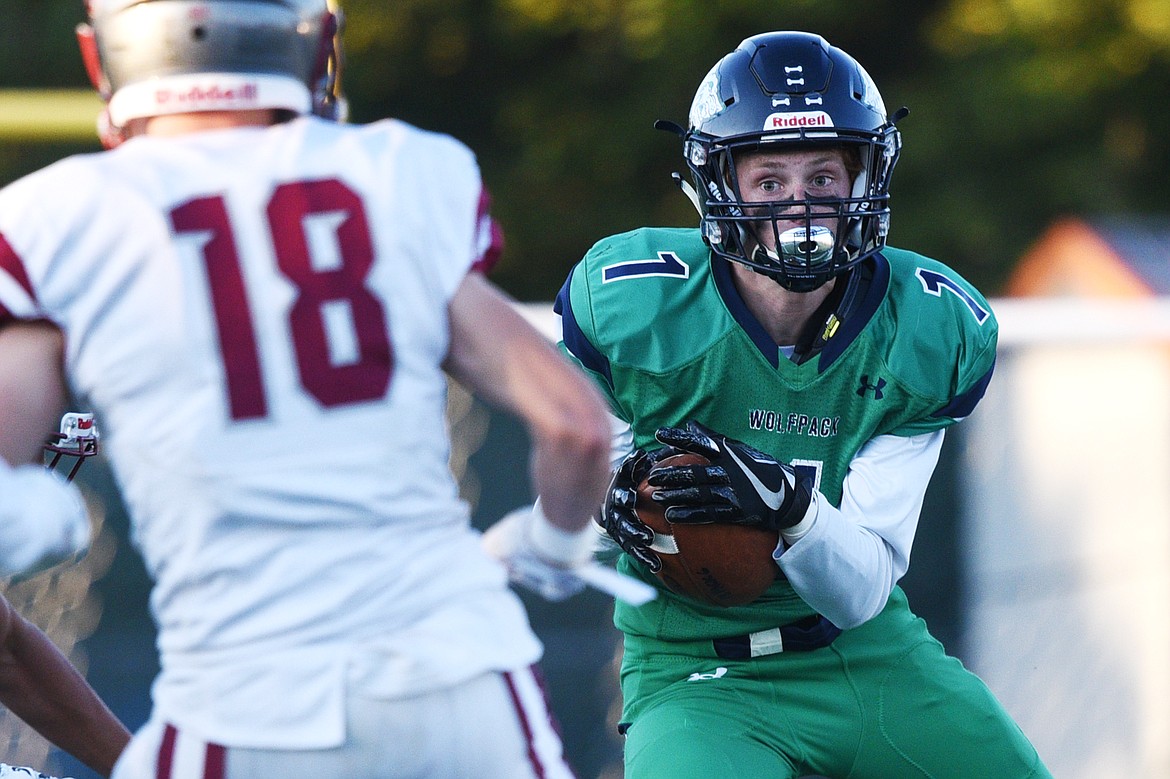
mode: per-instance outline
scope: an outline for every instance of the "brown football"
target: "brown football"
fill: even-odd
[[[670,456],[657,463],[638,487],[635,509],[638,517],[662,538],[655,541],[677,546],[677,553],[656,551],[663,564],[657,576],[672,591],[705,603],[724,607],[747,604],[762,595],[779,575],[779,569],[771,555],[779,540],[778,532],[758,528],[724,524],[671,524],[666,520],[662,506],[650,497],[655,489],[648,484],[649,475],[661,467],[709,463],[707,459],[699,455],[686,453]]]

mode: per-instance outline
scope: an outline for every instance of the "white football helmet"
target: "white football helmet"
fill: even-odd
[[[86,412],[67,412],[61,419],[59,432],[51,435],[44,447],[47,456],[51,458],[46,464],[47,469],[56,471],[59,463],[66,457],[74,459],[65,461],[72,464],[65,476],[67,481],[72,481],[86,459],[99,453],[99,432],[95,424],[93,414]]]
[[[98,128],[108,146],[122,140],[122,128],[132,119],[186,112],[255,109],[281,109],[297,114],[313,113],[339,120],[345,119],[346,105],[340,93],[340,33],[342,17],[335,0],[87,0],[88,21],[76,29],[88,76],[108,106]]]

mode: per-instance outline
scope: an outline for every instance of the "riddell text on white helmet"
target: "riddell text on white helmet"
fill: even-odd
[[[253,82],[246,82],[234,88],[225,88],[218,84],[211,84],[205,87],[196,85],[188,89],[176,90],[162,88],[155,90],[155,100],[158,105],[165,106],[173,101],[182,104],[199,105],[208,104],[231,104],[235,103],[252,104],[257,102],[259,95],[259,87]]]

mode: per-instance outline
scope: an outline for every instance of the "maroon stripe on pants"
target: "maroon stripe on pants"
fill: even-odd
[[[172,771],[177,731],[172,725],[166,724],[160,746],[158,757],[156,775],[157,779],[170,779]]]
[[[528,714],[521,702],[511,672],[504,672],[503,676],[506,683],[526,741],[528,756],[535,775],[538,779],[542,779],[546,776],[545,769],[536,751],[531,724],[528,718]]]
[[[557,736],[563,743],[563,737],[560,724],[553,711],[551,700],[543,673],[542,668],[537,664],[530,666],[530,670],[542,696],[550,724]]]
[[[204,773],[203,775],[204,779],[224,779],[225,775],[226,750],[224,746],[216,744],[208,744],[206,750]]]

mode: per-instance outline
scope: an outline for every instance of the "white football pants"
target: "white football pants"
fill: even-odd
[[[351,688],[347,703],[347,739],[341,747],[315,750],[274,750],[228,747],[206,743],[170,724],[152,718],[136,734],[114,768],[112,779],[329,779],[570,779],[574,776],[563,757],[561,742],[541,685],[532,668],[501,674],[486,674],[455,687],[409,698],[381,700],[367,698]]]

